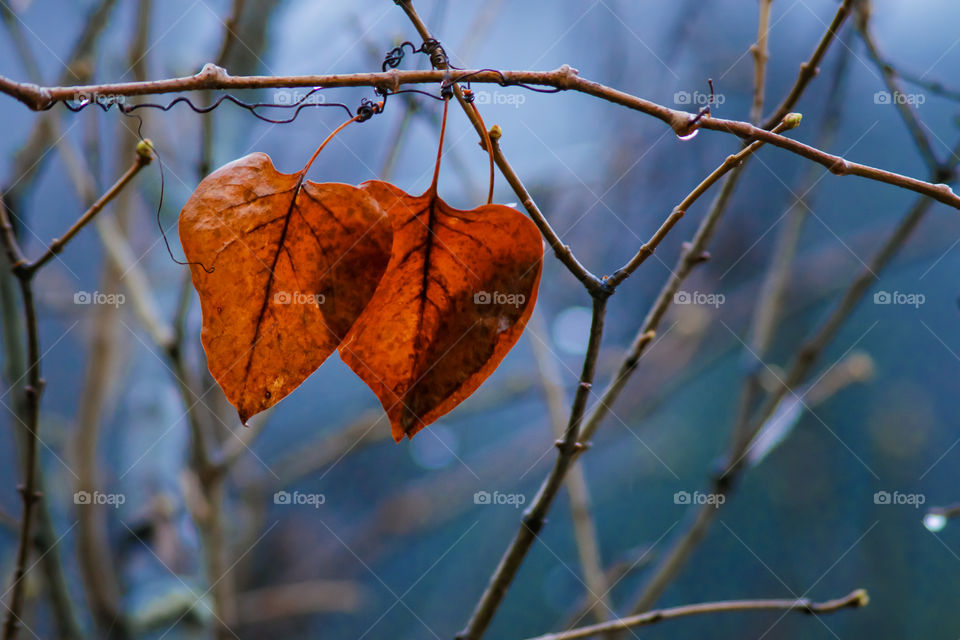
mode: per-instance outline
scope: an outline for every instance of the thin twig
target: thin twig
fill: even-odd
[[[568,246],[563,244],[558,235],[540,210],[505,156],[499,144],[500,135],[490,136],[473,104],[467,102],[459,85],[454,82],[453,89],[456,98],[464,113],[474,127],[482,141],[490,140],[494,159],[507,181],[557,257],[586,288],[593,295],[604,293],[604,288],[599,278],[588,271],[576,258]],[[425,41],[432,40],[433,36],[414,8],[411,0],[400,0],[396,3],[403,9],[420,36]],[[447,81],[449,72],[447,61],[441,56],[431,57],[431,61],[443,74],[441,81]],[[569,78],[576,77],[576,71],[565,65],[556,71]]]
[[[768,35],[770,27],[770,19],[772,0],[759,0],[758,32],[757,41],[751,48],[754,59],[754,84],[753,101],[749,119],[755,124],[759,124],[763,114],[765,92],[767,63],[769,58],[768,41]]]
[[[22,267],[30,276],[41,268],[62,251],[68,242],[106,206],[110,201],[114,199],[139,172],[139,171],[152,162],[152,147],[148,144],[142,144],[137,147],[136,158],[132,164],[120,178],[97,200],[80,217],[65,233],[61,238],[54,239],[44,253],[33,262]]]
[[[841,27],[850,14],[856,0],[843,0],[834,17],[811,56],[807,61],[801,64],[799,73],[795,83],[784,100],[774,113],[767,118],[762,126],[768,130],[781,121],[786,114],[793,110],[808,85],[819,74],[819,66],[831,44],[836,37]]]
[[[577,261],[568,247],[562,245],[559,238],[535,204],[499,147],[499,136],[489,136],[474,105],[466,101],[459,86],[454,84],[453,91],[462,109],[476,129],[482,140],[489,141],[497,165],[559,258],[588,290],[593,298],[593,312],[589,338],[579,385],[575,394],[564,438],[556,443],[559,451],[553,468],[541,486],[529,509],[525,512],[519,530],[501,559],[465,628],[457,637],[463,640],[476,640],[483,635],[544,523],[548,512],[569,468],[583,448],[579,443],[579,433],[594,375],[602,334],[607,300],[612,291],[604,286]],[[415,10],[410,0],[401,0],[396,3],[402,8],[424,41],[431,39],[431,34]],[[433,56],[432,63],[446,70],[447,62],[442,56]],[[569,76],[569,68],[562,71]]]
[[[30,81],[36,83],[42,82],[42,75],[35,57],[23,33],[20,19],[8,4],[5,2],[0,4],[0,16],[8,29],[13,45]]]
[[[576,457],[584,448],[579,443],[579,432],[594,374],[602,336],[607,297],[599,296],[593,299],[593,313],[588,343],[581,374],[564,437],[557,442],[558,452],[553,468],[539,489],[529,508],[524,514],[520,528],[501,559],[464,630],[457,636],[459,640],[476,640],[484,634],[522,562],[545,523],[546,515],[556,495],[563,483],[564,476]]]
[[[760,376],[763,369],[759,364],[766,356],[780,318],[780,313],[789,283],[791,267],[809,207],[805,196],[814,187],[821,177],[817,167],[811,165],[800,192],[803,194],[786,213],[786,220],[777,236],[770,264],[765,274],[751,319],[751,325],[748,334],[749,350],[757,362],[748,372],[741,386],[739,402],[731,438],[734,444],[749,436],[744,433],[748,419],[762,390]],[[830,147],[840,126],[843,109],[843,85],[850,53],[849,47],[840,52],[840,60],[831,79],[824,111],[824,120],[819,130],[816,142],[818,147]]]
[[[753,437],[771,417],[788,393],[799,386],[826,347],[884,268],[905,242],[933,204],[930,199],[922,198],[917,201],[845,292],[837,306],[808,341],[798,349],[797,354],[776,388],[737,439],[728,455],[725,471],[714,478],[710,492],[727,496],[745,467],[746,455]],[[631,613],[639,613],[651,607],[703,538],[720,509],[716,504],[697,511],[691,525],[682,529],[658,564],[632,609]],[[952,155],[954,164],[959,161],[959,145]]]
[[[695,615],[700,615],[726,612],[775,610],[813,614],[833,613],[845,609],[865,606],[870,602],[866,590],[858,589],[843,597],[822,602],[816,602],[806,598],[792,599],[771,599],[724,601],[694,604],[662,609],[569,631],[542,635],[528,640],[574,640],[591,637],[606,632],[623,630],[652,624],[667,620]]]
[[[900,82],[900,78],[893,67],[885,63],[883,58],[869,28],[869,19],[866,11],[861,10],[857,25],[857,31],[866,47],[868,55],[880,71],[889,94],[889,100],[896,108],[914,141],[915,145],[928,169],[932,172],[936,171],[940,168],[941,164],[935,153],[930,139],[926,132],[914,107],[909,100],[902,99],[906,94]]]
[[[633,273],[636,269],[652,255],[660,243],[691,206],[709,189],[732,169],[741,165],[745,158],[752,154],[765,143],[761,140],[756,140],[745,147],[735,154],[729,156],[691,191],[673,210],[654,234],[639,250],[631,260],[606,281],[609,287],[614,288]],[[772,132],[777,133],[799,126],[800,121],[800,114],[789,114]]]
[[[580,442],[587,443],[599,425],[609,412],[629,378],[633,373],[646,349],[653,341],[662,319],[680,286],[695,266],[707,258],[706,249],[737,185],[749,156],[745,156],[740,164],[727,174],[716,197],[690,243],[681,254],[667,281],[661,289],[624,357],[618,370],[585,420]],[[827,50],[850,11],[851,0],[845,0],[808,61],[801,65],[801,71],[795,84],[775,114],[780,116],[777,120],[765,123],[764,127],[775,127],[791,111],[816,73],[808,70],[816,70]]]
[[[27,383],[24,389],[24,414],[21,421],[26,432],[24,458],[24,479],[19,488],[23,503],[18,548],[9,605],[3,628],[3,640],[13,640],[16,636],[20,623],[24,597],[26,565],[32,538],[31,533],[34,508],[40,496],[37,490],[37,453],[40,398],[44,383],[41,377],[39,335],[32,283],[38,268],[47,262],[48,258],[43,257],[36,263],[28,263],[21,249],[5,206],[0,198],[0,233],[11,268],[19,283],[24,314],[27,349]],[[96,210],[90,215],[90,209],[83,217],[88,220],[119,193],[129,181],[129,177],[98,200]],[[139,149],[137,164],[149,162],[150,155],[149,148],[145,152],[145,161]],[[69,234],[68,241],[76,232]]]
[[[565,482],[569,499],[573,530],[588,600],[586,613],[592,613],[598,622],[606,621],[613,611],[608,590],[608,585],[602,567],[596,527],[591,514],[590,495],[583,466],[579,461],[574,461],[569,470]],[[560,374],[556,357],[546,342],[549,333],[541,315],[535,314],[530,321],[533,326],[528,326],[528,335],[532,332],[534,337],[530,341],[540,378],[553,431],[557,438],[563,438],[566,425],[566,412],[569,402],[560,379]]]
[[[468,76],[471,82],[484,83],[538,85],[577,91],[651,115],[668,124],[680,135],[687,135],[697,128],[724,132],[750,141],[758,139],[823,165],[837,175],[855,175],[917,192],[959,209],[960,199],[950,188],[848,160],[745,122],[706,117],[694,122],[695,115],[667,107],[580,77],[569,67],[565,66],[550,72],[470,70],[459,72],[462,78]],[[387,90],[403,84],[419,84],[443,81],[445,71],[396,71],[375,73],[313,76],[230,76],[222,69],[209,64],[204,70],[194,76],[149,82],[42,88],[0,77],[0,90],[34,108],[46,108],[61,100],[68,100],[85,91],[89,95],[142,95],[204,89],[241,89],[275,87],[326,86],[330,87],[371,86]],[[496,152],[497,164],[523,201],[522,183],[504,167],[505,161],[501,152]],[[582,282],[591,281],[591,275],[582,266],[566,257],[560,257]],[[545,235],[555,251],[565,249],[556,234],[546,231]],[[541,215],[533,218],[543,232],[546,221]]]
[[[246,0],[233,0],[231,12],[223,22],[224,26],[224,31],[219,52],[214,63],[219,67],[224,67],[237,38],[236,29],[244,7]],[[209,113],[201,121],[201,133],[200,156],[198,167],[198,172],[202,178],[210,172],[212,163],[214,135],[214,113]]]

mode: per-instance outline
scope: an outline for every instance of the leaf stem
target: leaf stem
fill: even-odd
[[[449,103],[449,99],[445,99],[444,103],[442,120],[435,166],[431,184],[428,191],[436,196],[438,183],[439,173],[446,127]]]
[[[351,123],[358,121],[359,116],[354,116],[341,124],[332,131],[321,143],[300,172],[301,176],[301,183],[307,172],[326,145]]]

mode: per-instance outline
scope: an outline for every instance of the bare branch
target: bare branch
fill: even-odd
[[[851,12],[855,0],[843,0],[834,17],[818,44],[810,58],[802,64],[796,81],[784,101],[770,117],[763,123],[763,128],[769,129],[776,125],[788,113],[793,110],[808,85],[819,73],[819,66],[831,44],[836,37],[839,30]]]
[[[771,7],[773,0],[759,0],[759,9],[757,42],[750,48],[754,58],[754,86],[753,101],[750,116],[751,123],[759,124],[763,114],[766,78],[766,70],[769,57],[768,42],[768,37],[770,26],[770,19]]]
[[[843,597],[822,602],[815,602],[806,598],[723,601],[687,605],[651,611],[605,623],[597,624],[565,632],[541,635],[528,640],[574,640],[591,637],[603,633],[628,629],[652,624],[666,620],[690,616],[726,612],[775,610],[813,614],[833,613],[845,609],[865,606],[870,602],[866,590],[858,589]]]
[[[135,159],[133,163],[121,177],[97,200],[90,207],[65,233],[61,238],[54,239],[46,251],[35,261],[23,267],[27,274],[32,274],[44,266],[54,257],[61,252],[69,241],[81,230],[111,201],[116,197],[139,172],[153,160],[152,148],[148,140],[138,145]]]
[[[556,495],[563,483],[564,476],[576,457],[584,448],[579,442],[580,427],[595,372],[603,329],[606,306],[606,297],[595,297],[593,303],[593,313],[589,338],[579,385],[575,395],[564,438],[557,442],[558,454],[552,470],[539,489],[528,510],[524,513],[521,526],[501,559],[464,630],[458,634],[458,640],[475,640],[482,637],[514,578],[527,553],[544,525],[547,513]]]

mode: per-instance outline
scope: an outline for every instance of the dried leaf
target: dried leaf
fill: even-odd
[[[304,181],[304,170],[294,174],[279,174],[266,154],[254,153],[220,168],[202,181],[181,212],[179,227],[182,246],[191,265],[193,283],[199,294],[203,316],[202,339],[211,373],[244,421],[271,406],[294,390],[332,353],[368,303],[386,267],[391,249],[390,225],[378,203],[363,190],[344,184]]]
[[[410,437],[458,405],[486,380],[517,341],[533,310],[542,266],[543,244],[536,226],[520,212],[502,205],[485,205],[466,212],[452,208],[436,195],[436,181],[424,195],[412,196],[389,183],[377,181],[364,182],[360,188],[375,198],[389,217],[393,228],[393,245],[389,264],[368,306],[339,347],[341,357],[375,393],[389,416],[394,440]]]

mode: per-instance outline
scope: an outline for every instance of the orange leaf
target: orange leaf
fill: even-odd
[[[252,153],[217,170],[202,181],[181,212],[179,227],[184,252],[191,263],[192,279],[200,298],[203,318],[201,337],[211,373],[244,421],[271,406],[294,390],[332,353],[368,303],[386,267],[390,253],[391,235],[389,222],[374,198],[361,189],[344,184],[304,181],[305,169],[295,174],[279,174],[266,154]]]
[[[501,205],[485,205],[469,211],[454,210],[436,195],[436,183],[422,196],[411,196],[391,184],[376,180],[363,183],[360,188],[375,198],[390,219],[393,230],[393,245],[389,263],[369,304],[338,349],[343,360],[369,385],[387,412],[395,441],[411,436],[457,406],[487,379],[518,339],[533,310],[542,266],[543,244],[535,224],[515,209]]]

